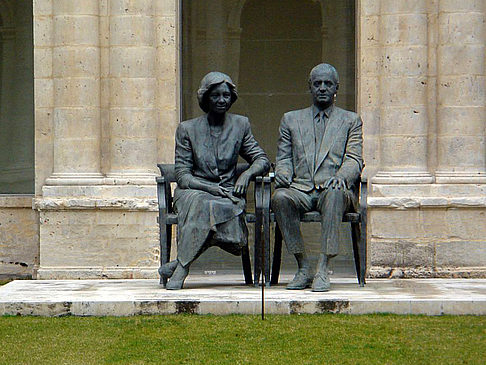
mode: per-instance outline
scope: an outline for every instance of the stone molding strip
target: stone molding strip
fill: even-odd
[[[411,198],[407,197],[368,197],[367,201],[368,207],[373,208],[403,209],[424,208],[486,208],[486,197],[481,197],[476,197],[415,197]]]
[[[53,210],[57,211],[62,210],[75,210],[104,209],[115,210],[154,211],[154,212],[158,210],[157,199],[131,199],[107,198],[103,199],[81,198],[40,198],[34,199],[33,206],[34,209],[40,211]]]
[[[94,266],[92,267],[42,267],[37,271],[35,279],[40,280],[61,280],[98,279],[158,279],[158,266],[148,267],[98,267]]]
[[[32,194],[6,194],[4,195],[0,194],[0,208],[32,208],[33,201],[34,195]]]
[[[432,279],[439,278],[448,279],[452,278],[457,279],[481,279],[486,278],[486,269],[483,267],[439,267],[435,268],[427,267],[393,267],[373,266],[368,269],[367,277],[375,279]]]

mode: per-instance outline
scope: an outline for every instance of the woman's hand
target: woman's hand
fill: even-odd
[[[246,171],[241,174],[237,180],[233,190],[233,194],[236,196],[240,197],[245,195],[249,184],[250,183],[251,175]]]
[[[228,189],[224,187],[214,184],[210,184],[207,190],[210,194],[217,196],[225,197],[230,199],[233,203],[238,203],[238,199],[232,195],[232,192]]]
[[[208,192],[213,195],[217,196],[221,196],[226,197],[229,192],[229,190],[216,184],[210,184],[208,187]]]

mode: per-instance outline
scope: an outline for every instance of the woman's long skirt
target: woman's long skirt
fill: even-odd
[[[247,245],[248,239],[248,232],[245,220],[245,201],[239,198],[238,203],[233,203],[230,199],[218,196],[199,190],[177,188],[174,195],[174,207],[178,215],[178,228],[177,232],[178,242],[178,260],[184,267],[196,258],[208,247],[215,245],[235,255],[241,254],[241,248]]]

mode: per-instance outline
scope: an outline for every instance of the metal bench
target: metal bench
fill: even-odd
[[[359,213],[346,213],[343,217],[343,222],[350,222],[351,226],[353,250],[355,266],[358,280],[360,286],[365,286],[366,260],[366,243],[367,208],[366,204],[367,194],[367,182],[364,178],[360,184]],[[264,209],[268,209],[263,215],[263,239],[265,246],[265,268],[270,268],[270,226],[271,222],[275,222],[275,239],[273,256],[273,260],[271,268],[271,280],[270,277],[270,270],[266,270],[265,275],[265,281],[273,285],[278,284],[281,263],[282,245],[282,235],[274,216],[270,209],[264,207],[270,207],[271,187],[274,178],[273,173],[263,179],[263,193],[264,193],[262,205]],[[321,222],[321,216],[319,212],[311,211],[303,215],[300,222]]]
[[[156,178],[157,186],[158,208],[158,220],[160,231],[160,264],[162,265],[170,261],[170,254],[172,242],[172,226],[178,224],[178,216],[174,211],[171,184],[176,182],[174,164],[157,164],[162,176]],[[263,194],[262,190],[263,186],[262,183],[263,177],[257,176],[254,180],[255,213],[246,213],[246,223],[255,223],[255,248],[260,247],[262,227],[262,198]],[[242,249],[242,262],[245,282],[248,286],[253,283],[248,245]],[[238,176],[250,166],[247,163],[237,164],[236,174]],[[254,262],[257,267],[260,262],[258,255],[260,254],[259,250],[255,249],[255,258]],[[165,286],[168,279],[161,277],[159,282]],[[258,266],[255,271],[258,272]]]

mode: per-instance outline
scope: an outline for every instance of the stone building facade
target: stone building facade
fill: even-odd
[[[155,278],[158,264],[158,229],[156,221],[156,163],[173,163],[174,133],[180,119],[197,112],[189,102],[199,77],[210,67],[230,73],[241,86],[241,102],[235,111],[252,114],[253,129],[272,158],[281,108],[293,109],[308,102],[305,92],[308,66],[324,60],[336,65],[341,76],[340,104],[361,114],[364,122],[365,174],[369,182],[368,215],[368,263],[370,276],[486,276],[486,143],[485,2],[481,0],[358,0],[354,1],[286,0],[272,9],[273,0],[258,1],[267,5],[261,12],[253,0],[180,1],[174,0],[34,0],[31,17],[33,30],[33,134],[19,133],[34,145],[32,192],[0,191],[0,231],[0,275],[32,275],[37,278]],[[15,20],[14,0],[0,0],[2,53],[6,48],[5,23]],[[317,30],[308,34],[290,33],[298,21],[313,23]],[[258,74],[251,62],[262,56],[274,60]],[[302,80],[294,92],[279,89],[279,81],[293,85]],[[10,92],[4,81],[9,72],[2,72],[0,97]],[[257,86],[260,79],[275,88],[262,92]],[[2,114],[1,134],[11,118]],[[298,70],[295,75],[284,70],[284,65]],[[289,30],[275,35],[267,29]],[[306,55],[311,46],[318,50]],[[258,100],[264,100],[265,108],[258,105]],[[192,23],[184,25],[190,14]],[[280,72],[271,78],[274,68]]]

